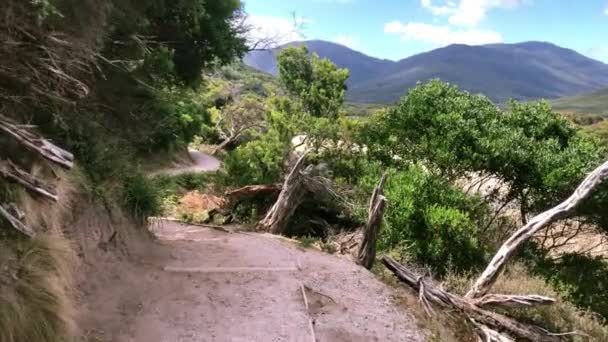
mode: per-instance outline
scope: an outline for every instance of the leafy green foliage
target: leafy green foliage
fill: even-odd
[[[309,59],[307,47],[303,46],[299,48],[288,48],[282,51],[278,57],[279,78],[287,90],[293,95],[298,97],[304,105],[304,107],[313,117],[327,117],[331,118],[336,117],[343,104],[346,90],[346,83],[349,73],[347,69],[338,69],[332,62],[327,59],[321,59],[315,54]]]
[[[483,264],[484,260],[484,248],[480,242],[480,228],[487,212],[480,199],[466,195],[443,179],[426,171],[419,166],[412,166],[403,170],[390,172],[385,189],[385,195],[389,204],[385,213],[385,224],[381,231],[378,243],[380,249],[394,251],[403,256],[409,256],[413,261],[430,266],[440,277],[450,270],[457,272],[469,271]],[[362,188],[368,194],[379,177],[379,172],[375,171],[364,176],[361,181]]]
[[[238,186],[253,184],[268,184],[278,182],[281,178],[285,161],[290,149],[290,141],[283,140],[276,130],[272,130],[255,140],[251,141],[237,148],[224,159],[224,167],[226,171],[226,183]]]
[[[601,315],[608,320],[608,263],[600,257],[595,258],[583,255],[575,254],[566,254],[561,256],[558,260],[548,259],[542,259],[534,265],[534,270],[543,276],[558,289],[565,294],[571,302],[583,308],[591,310]]]
[[[527,104],[510,103],[509,108],[504,112],[499,111],[487,98],[470,94],[440,81],[434,80],[416,87],[395,107],[375,114],[363,135],[364,142],[373,157],[388,165],[404,166],[412,160],[421,161],[451,180],[466,176],[470,171],[504,180],[509,187],[506,201],[518,199],[523,213],[537,212],[548,207],[565,198],[590,170],[601,163],[604,153],[595,140],[578,132],[573,125],[561,115],[552,111],[546,102]]]
[[[157,189],[152,181],[148,178],[141,174],[137,174],[129,178],[128,178],[124,186],[124,201],[126,206],[135,217],[143,221],[149,217],[158,214],[160,210],[159,198]]]
[[[108,40],[122,44],[109,44],[105,53],[109,56],[128,56],[134,60],[156,49],[168,49],[171,53],[175,76],[189,85],[199,85],[201,78],[201,70],[217,62],[224,64],[232,61],[234,57],[241,57],[246,50],[243,27],[236,25],[242,16],[240,0],[213,1],[193,0],[180,0],[176,1],[158,0],[141,2],[125,0],[116,0],[112,2],[111,21],[113,25]],[[144,41],[139,37],[156,37],[153,42]]]

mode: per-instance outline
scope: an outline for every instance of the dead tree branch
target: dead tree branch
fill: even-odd
[[[25,235],[31,238],[35,237],[35,232],[31,228],[27,226],[19,219],[9,212],[4,206],[5,205],[0,205],[0,216],[4,218],[13,228]]]
[[[48,185],[32,176],[27,172],[21,169],[9,160],[4,161],[0,161],[0,176],[1,176],[24,187],[29,191],[39,195],[43,196],[56,202],[58,201],[58,196],[54,188]]]
[[[488,294],[474,301],[474,304],[480,307],[507,307],[511,308],[516,307],[527,307],[543,305],[550,305],[557,301],[553,298],[537,295],[515,295],[493,294]]]
[[[541,229],[552,222],[565,216],[572,211],[584,200],[591,194],[593,190],[603,182],[608,176],[608,161],[596,169],[583,181],[572,195],[568,199],[551,209],[538,215],[532,219],[509,238],[500,248],[480,277],[475,282],[473,286],[467,294],[466,298],[478,298],[486,294],[497,279],[509,258],[510,258],[520,245],[532,237]]]
[[[559,337],[539,327],[523,324],[507,316],[483,309],[476,305],[476,303],[467,298],[465,298],[452,294],[432,284],[389,257],[385,256],[381,260],[384,265],[397,276],[398,279],[406,284],[419,293],[421,303],[426,307],[430,307],[431,304],[448,309],[456,310],[469,319],[474,321],[478,327],[482,326],[488,328],[481,330],[485,336],[491,336],[485,341],[510,341],[514,340],[510,336],[526,339],[532,341],[562,341]],[[433,311],[427,309],[428,313]]]
[[[223,195],[230,200],[235,199],[239,199],[245,197],[254,197],[252,196],[271,194],[280,192],[282,188],[282,184],[269,184],[267,185],[249,185],[233,190],[227,192]]]
[[[0,115],[0,130],[17,141],[28,149],[40,155],[44,158],[68,169],[72,169],[74,159],[73,155],[53,144],[46,139],[31,132],[26,130],[18,125],[13,123],[8,119]]]
[[[378,184],[373,191],[370,201],[368,212],[368,219],[364,228],[363,239],[359,247],[357,258],[357,263],[370,270],[373,265],[376,254],[376,242],[379,230],[381,225],[384,212],[386,205],[386,199],[383,195],[384,186],[388,174],[385,172],[382,176]]]

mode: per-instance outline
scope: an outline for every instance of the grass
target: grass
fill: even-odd
[[[492,292],[504,294],[536,294],[556,298],[557,302],[552,305],[529,308],[511,309],[501,312],[522,322],[537,325],[554,332],[577,332],[581,335],[572,336],[570,340],[575,342],[584,341],[608,341],[608,328],[603,320],[596,315],[580,309],[575,305],[565,299],[564,295],[555,290],[552,286],[541,278],[531,275],[523,265],[515,264],[504,273],[493,287]],[[464,294],[470,286],[472,278],[465,276],[451,274],[446,277],[444,284],[448,290],[460,294]]]
[[[128,178],[125,184],[124,191],[124,201],[127,208],[136,219],[143,221],[149,217],[158,214],[160,211],[160,206],[158,190],[153,182],[142,174],[137,174],[132,177]]]
[[[0,342],[16,342],[37,341],[62,342],[74,332],[74,310],[69,293],[72,276],[71,271],[75,256],[66,240],[57,236],[47,235],[31,240],[21,240],[17,239],[0,241]]]
[[[608,119],[608,88],[593,93],[570,97],[565,97],[551,101],[553,108],[557,111],[582,115],[597,115]]]

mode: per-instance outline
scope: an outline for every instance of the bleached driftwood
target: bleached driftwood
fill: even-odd
[[[5,134],[14,139],[19,143],[28,149],[40,155],[44,158],[57,164],[65,168],[71,169],[73,166],[74,158],[71,153],[60,148],[44,138],[35,134],[21,126],[14,123],[4,116],[0,115],[0,133],[4,132]]]
[[[286,178],[283,184],[282,189],[277,200],[263,219],[258,224],[258,228],[262,230],[268,231],[274,234],[281,234],[284,230],[286,224],[293,214],[302,200],[305,192],[303,176],[301,172],[304,166],[306,154],[303,154],[298,160]]]
[[[376,257],[376,242],[379,230],[381,225],[384,212],[386,205],[386,199],[383,194],[384,186],[387,176],[386,171],[382,176],[378,184],[374,189],[369,204],[368,215],[368,219],[364,228],[363,239],[359,247],[356,260],[358,264],[370,270]]]
[[[516,295],[494,294],[489,294],[473,301],[474,304],[480,307],[528,307],[542,305],[550,305],[557,301],[553,298],[537,295]]]
[[[570,197],[558,205],[532,218],[529,222],[510,237],[500,248],[484,271],[466,295],[469,298],[478,298],[486,294],[497,279],[509,258],[513,255],[519,246],[523,243],[528,240],[544,227],[558,219],[563,217],[572,211],[591,194],[593,190],[603,182],[608,176],[608,161],[597,168],[584,180]]]
[[[32,176],[27,172],[21,169],[10,160],[0,161],[0,176],[8,180],[16,183],[27,189],[29,191],[54,201],[58,201],[58,196],[54,188],[48,185]]]

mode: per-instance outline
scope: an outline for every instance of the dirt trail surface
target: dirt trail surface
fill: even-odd
[[[424,341],[424,337],[414,318],[395,302],[391,289],[379,281],[369,272],[348,261],[314,250],[304,249],[292,242],[272,235],[238,232],[230,233],[164,221],[151,229],[158,239],[147,252],[131,256],[128,263],[113,264],[109,259],[104,274],[99,274],[95,285],[83,288],[86,314],[82,317],[85,341],[150,342],[240,341]]]
[[[152,173],[152,175],[171,175],[173,176],[188,173],[206,172],[210,172],[219,170],[220,166],[220,161],[216,158],[208,154],[194,150],[190,149],[188,153],[192,162],[191,164],[187,165],[175,165],[174,167],[165,169],[157,172]]]

